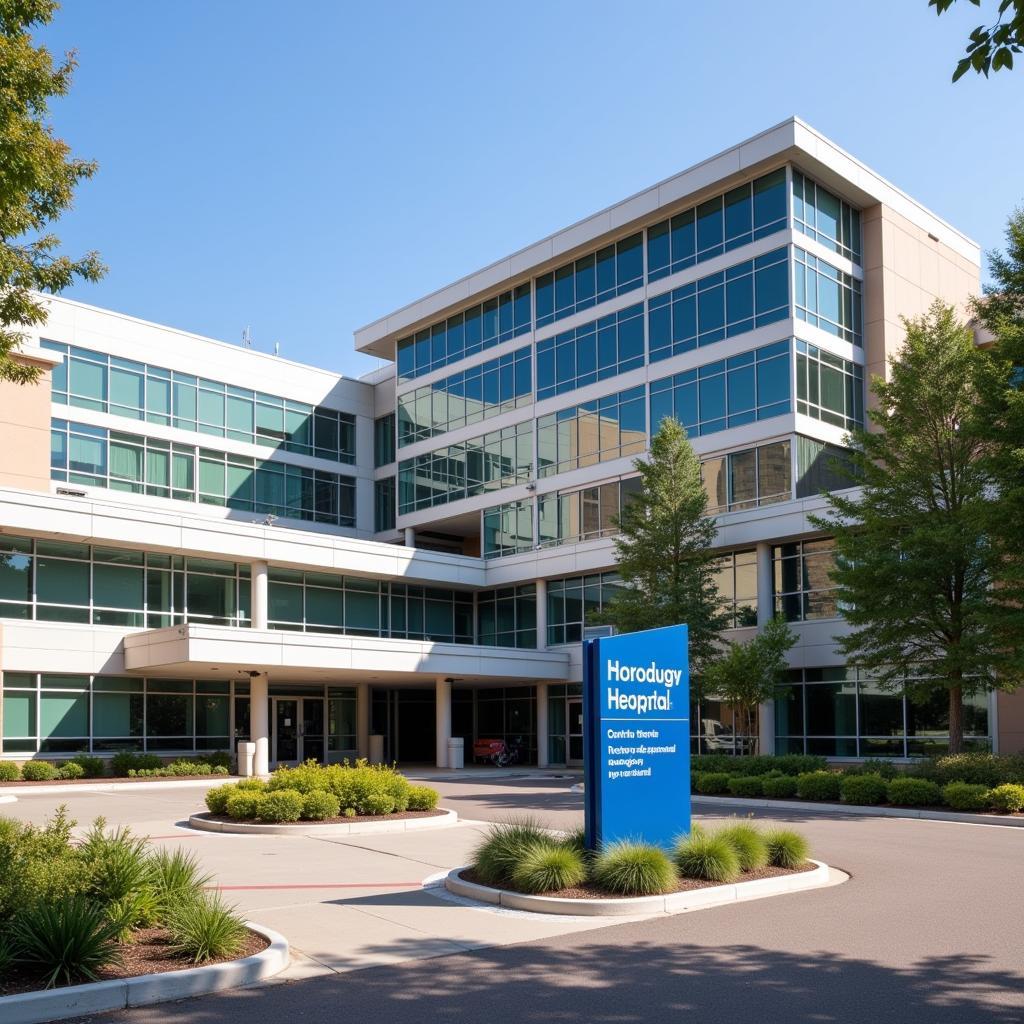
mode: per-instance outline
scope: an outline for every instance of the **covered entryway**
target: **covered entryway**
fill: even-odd
[[[271,718],[272,734],[271,741],[271,759],[274,766],[294,766],[310,759],[324,764],[326,745],[325,720],[325,699],[321,697],[285,697],[277,696],[271,698],[273,707]]]

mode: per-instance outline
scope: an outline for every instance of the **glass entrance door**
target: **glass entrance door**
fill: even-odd
[[[299,705],[300,699],[278,697],[273,699],[274,709],[273,719],[274,727],[273,760],[278,765],[297,765],[300,760]]]
[[[582,765],[583,761],[583,703],[581,698],[572,698],[567,701],[568,715],[568,752],[567,765]]]
[[[324,702],[323,698],[303,698],[301,702],[301,733],[300,737],[302,760],[312,759],[324,764],[325,745],[324,724],[325,713]]]

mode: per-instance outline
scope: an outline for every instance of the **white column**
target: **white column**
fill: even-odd
[[[357,688],[357,713],[356,717],[357,751],[359,757],[369,759],[370,709],[370,691],[368,683],[358,683]]]
[[[436,729],[436,768],[448,768],[448,741],[451,736],[451,683],[443,678],[437,678],[435,686],[435,697],[436,707],[435,711]]]
[[[760,629],[774,617],[774,601],[773,570],[771,544],[761,541],[756,547],[757,589],[757,622]],[[774,702],[769,701],[760,703],[758,711],[759,733],[759,744],[758,753],[763,754],[774,754],[775,746],[775,713]]]
[[[251,613],[252,625],[254,629],[266,630],[268,626],[268,564],[263,561],[253,562],[251,569],[252,582],[251,591]]]
[[[549,767],[548,751],[549,729],[548,683],[538,683],[536,687],[537,748],[537,761],[538,767]]]
[[[256,745],[254,764],[254,776],[261,776],[269,773],[269,755],[270,749],[269,724],[268,675],[264,673],[250,676],[250,721],[251,739]]]
[[[411,527],[406,527],[404,531],[404,545],[411,548],[415,546],[415,530]]]
[[[539,578],[536,582],[536,614],[537,650],[547,650],[547,605],[546,580]]]

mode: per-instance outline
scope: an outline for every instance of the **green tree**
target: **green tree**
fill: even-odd
[[[905,323],[907,338],[899,354],[890,359],[890,379],[872,378],[878,406],[867,414],[875,429],[852,432],[853,462],[863,481],[860,493],[829,495],[829,514],[811,521],[836,537],[836,566],[833,575],[851,632],[835,639],[850,663],[875,674],[881,687],[921,699],[941,688],[948,691],[950,749],[962,750],[964,696],[992,688],[1013,689],[1024,679],[1024,647],[1021,643],[1021,612],[1005,589],[1007,565],[989,536],[993,497],[987,430],[977,411],[992,377],[992,357],[975,346],[972,331],[957,320],[954,310],[937,301],[925,316]]]
[[[96,163],[71,157],[69,145],[55,137],[47,120],[49,99],[68,94],[76,61],[72,52],[57,64],[46,48],[34,46],[29,30],[50,23],[58,6],[56,0],[0,0],[0,378],[24,384],[37,379],[40,370],[17,363],[11,356],[25,338],[25,328],[45,323],[48,314],[38,292],[60,293],[77,278],[96,282],[105,270],[94,251],[76,260],[57,253],[60,242],[47,227],[71,206],[76,185],[96,173]]]
[[[1021,52],[1024,47],[1024,0],[999,0],[994,24],[977,26],[971,33],[965,56],[958,62],[951,80],[956,82],[971,69],[988,77],[990,70],[1013,69],[1013,54]],[[929,0],[929,6],[935,8],[937,15],[941,16],[951,8],[957,0]],[[981,0],[968,0],[976,7],[981,8]]]
[[[674,419],[666,418],[653,438],[649,457],[635,459],[634,466],[640,474],[641,488],[614,523],[619,533],[615,542],[619,574],[624,584],[597,621],[613,625],[623,633],[684,623],[688,625],[691,674],[698,674],[714,654],[717,635],[728,624],[720,609],[713,565],[715,556],[710,549],[716,535],[716,524],[706,516],[707,498],[701,481],[700,465],[681,425]]]
[[[746,734],[750,739],[753,751],[757,751],[759,741],[754,729],[754,719],[759,704],[774,699],[778,688],[785,683],[788,666],[787,654],[797,638],[782,618],[774,618],[765,624],[759,633],[745,642],[729,642],[724,652],[708,665],[704,673],[703,684],[705,691],[730,704],[746,723]]]

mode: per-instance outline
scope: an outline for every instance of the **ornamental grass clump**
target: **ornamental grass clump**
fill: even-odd
[[[876,774],[844,775],[840,782],[840,793],[843,803],[858,805],[875,805],[885,802],[888,797],[888,786],[885,779]]]
[[[726,838],[717,833],[695,832],[679,841],[675,850],[675,860],[679,873],[684,877],[720,883],[728,883],[736,880],[740,873],[740,859],[733,846]]]
[[[203,893],[195,898],[181,902],[168,916],[167,927],[172,937],[172,950],[198,964],[211,960],[233,956],[241,950],[247,933],[244,922],[216,894]]]
[[[913,807],[928,806],[936,806],[942,804],[942,796],[941,787],[936,783],[927,779],[910,777],[896,777],[889,782],[887,788],[887,799],[890,804]]]
[[[472,864],[473,870],[484,884],[501,887],[511,883],[516,868],[533,848],[550,843],[550,836],[532,818],[520,818],[492,825],[474,852]]]
[[[152,885],[158,903],[160,916],[166,916],[178,903],[198,897],[211,880],[211,876],[202,872],[194,853],[177,848],[173,850],[159,849],[150,854],[150,862],[152,873]]]
[[[744,872],[758,870],[766,866],[769,858],[768,849],[762,834],[754,825],[743,822],[739,822],[717,830],[714,834],[731,845],[738,857],[740,870]]]
[[[538,894],[562,890],[580,885],[586,880],[587,872],[583,856],[575,850],[553,839],[540,841],[530,846],[512,872],[511,881],[514,888],[529,894]]]
[[[802,866],[808,858],[810,849],[807,839],[801,834],[793,830],[778,829],[765,832],[764,837],[768,852],[769,862],[772,866],[792,870]]]
[[[671,891],[675,888],[677,879],[675,870],[670,858],[660,847],[639,842],[619,841],[603,848],[594,859],[591,868],[591,878],[598,887],[612,893],[625,896],[642,896],[655,895]]]

